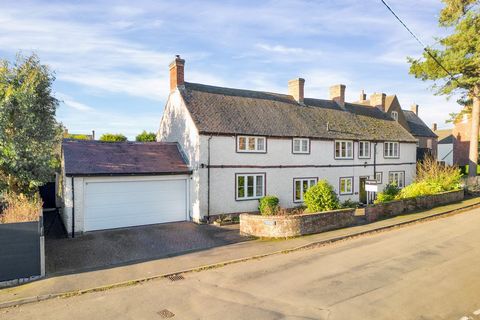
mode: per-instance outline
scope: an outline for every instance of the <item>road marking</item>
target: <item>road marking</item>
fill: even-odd
[[[472,313],[475,315],[480,315],[480,309],[479,309],[475,311]]]

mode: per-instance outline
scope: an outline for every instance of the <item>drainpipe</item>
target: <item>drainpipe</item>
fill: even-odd
[[[373,164],[374,174],[374,178],[376,181],[376,162],[377,146],[377,142],[375,142],[374,147],[374,157],[373,161],[374,160]]]
[[[75,236],[75,200],[74,183],[74,177],[72,177],[72,238],[76,237]]]
[[[211,156],[210,147],[212,137],[211,135],[208,139],[208,150],[207,169],[207,223],[211,222],[210,221],[210,160]]]

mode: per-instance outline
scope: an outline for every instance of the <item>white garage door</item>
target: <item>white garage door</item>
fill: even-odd
[[[180,180],[130,181],[86,182],[85,187],[84,230],[89,231],[142,225],[186,220],[187,216],[187,180]]]

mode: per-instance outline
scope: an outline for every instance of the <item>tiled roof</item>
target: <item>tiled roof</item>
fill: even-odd
[[[415,136],[419,136],[436,138],[437,136],[413,111],[406,110],[402,110],[407,121],[408,125],[410,129],[410,133]]]
[[[452,129],[444,129],[440,130],[437,130],[433,132],[438,136],[438,144],[453,144],[453,142],[454,138],[452,133]]]
[[[176,143],[156,142],[118,142],[112,143],[96,141],[89,141],[71,140],[65,139],[62,144],[65,166],[65,175],[70,176],[109,175],[123,175],[182,174],[190,172],[189,168],[181,154]]]
[[[331,100],[304,98],[304,105],[298,104],[291,95],[218,87],[192,83],[185,83],[185,88],[181,92],[187,107],[200,133],[207,134],[245,134],[281,137],[307,137],[325,139],[346,139],[382,141],[389,140],[409,142],[417,141],[404,128],[386,114],[376,108],[357,104],[347,103],[343,109]]]

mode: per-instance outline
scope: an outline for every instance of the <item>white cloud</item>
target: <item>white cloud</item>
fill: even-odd
[[[93,108],[87,105],[76,100],[72,97],[66,94],[61,93],[57,93],[56,96],[63,104],[78,111],[86,112],[95,110]]]

